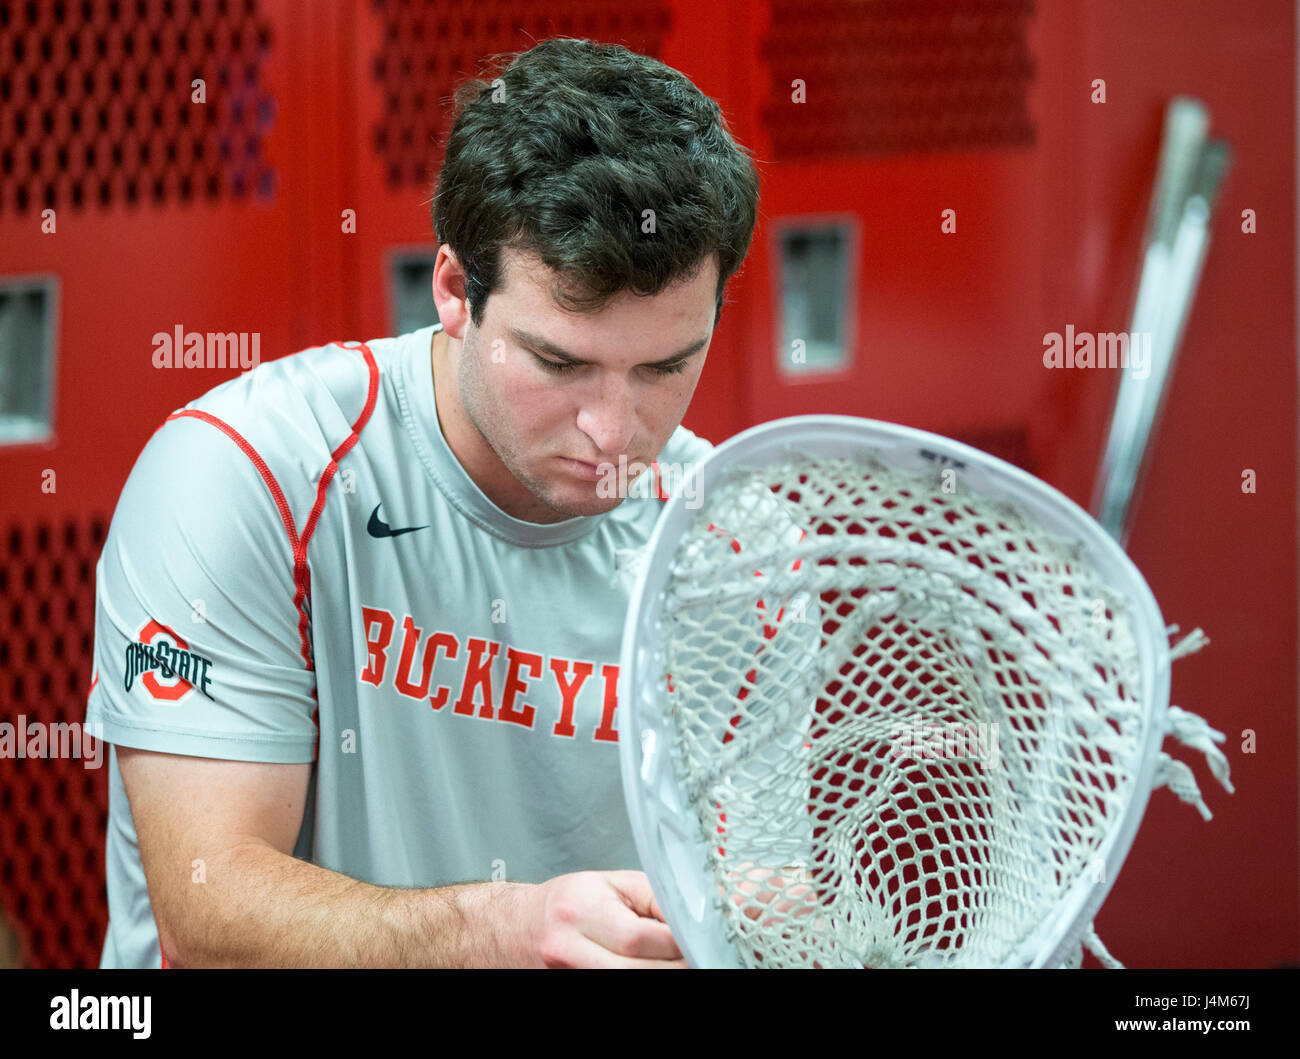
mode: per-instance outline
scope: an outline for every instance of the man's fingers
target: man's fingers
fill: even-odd
[[[623,898],[628,907],[640,916],[653,918],[662,922],[667,922],[655,897],[647,876],[643,872],[626,870],[606,872],[605,876]]]
[[[599,969],[690,969],[684,958],[666,959],[648,959],[620,955],[587,938],[575,938],[568,954],[570,966]]]
[[[608,914],[592,922],[585,932],[588,938],[615,953],[641,959],[676,961],[681,959],[681,953],[663,917],[646,876],[641,871],[608,872],[604,878],[621,899],[621,905],[610,903]]]
[[[545,967],[687,967],[685,960],[655,900],[647,878],[641,871],[577,872],[548,881],[542,911],[542,930],[539,939],[539,954]]]
[[[601,917],[588,925],[584,932],[588,939],[615,954],[642,960],[676,961],[682,959],[682,955],[667,925],[655,919],[638,915],[630,909],[620,908],[609,915]]]

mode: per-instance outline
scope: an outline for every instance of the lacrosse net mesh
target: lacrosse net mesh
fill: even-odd
[[[1080,544],[1054,535],[1008,504],[945,488],[943,473],[900,470],[865,454],[837,459],[789,456],[785,463],[723,475],[677,544],[660,613],[663,708],[671,714],[671,765],[695,812],[730,939],[744,965],[755,967],[1000,966],[1012,956],[1082,874],[1100,870],[1097,850],[1130,799],[1146,738],[1137,639],[1129,610],[1085,560]]]

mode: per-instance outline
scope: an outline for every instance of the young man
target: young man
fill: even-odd
[[[367,343],[333,343],[262,365],[173,413],[146,446],[123,491],[98,569],[95,677],[87,714],[112,744],[108,849],[109,926],[102,966],[524,966],[677,967],[683,963],[639,866],[620,791],[615,686],[633,557],[654,529],[666,480],[624,496],[642,466],[685,467],[711,448],[679,425],[700,376],[727,282],[749,249],[758,187],[751,158],[731,140],[717,106],[676,71],[619,47],[553,39],[515,57],[497,81],[464,87],[432,208],[439,248],[432,287],[441,326]]]

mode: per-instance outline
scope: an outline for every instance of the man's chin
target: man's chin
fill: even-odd
[[[568,517],[587,517],[605,514],[615,509],[623,502],[623,498],[598,496],[594,493],[586,499],[577,499],[572,497],[552,498],[548,502],[553,509]]]
[[[588,517],[606,514],[621,505],[623,497],[604,495],[596,483],[557,482],[551,479],[533,478],[526,481],[535,503],[545,506],[546,513],[522,516],[529,521],[555,522],[580,517]]]

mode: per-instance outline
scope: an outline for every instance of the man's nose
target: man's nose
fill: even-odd
[[[637,409],[635,395],[628,379],[606,371],[595,381],[593,390],[584,397],[578,416],[578,426],[590,438],[602,457],[611,457],[626,453],[635,429]]]

